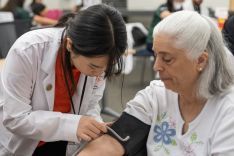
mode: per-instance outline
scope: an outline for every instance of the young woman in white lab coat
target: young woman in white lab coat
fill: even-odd
[[[67,142],[73,142],[78,143],[82,140],[88,141],[96,138],[102,133],[107,131],[104,123],[101,122],[100,111],[98,103],[102,96],[105,85],[105,78],[109,78],[114,74],[120,73],[122,66],[121,56],[124,52],[126,48],[126,31],[124,22],[119,12],[113,8],[106,5],[95,5],[75,15],[65,17],[56,27],[31,31],[20,37],[14,44],[10,50],[6,59],[5,66],[1,72],[0,117],[0,156],[6,156],[15,155],[19,156],[40,155],[65,155]]]

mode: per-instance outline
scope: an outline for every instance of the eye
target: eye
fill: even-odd
[[[94,70],[96,69],[96,68],[90,65],[89,66],[90,68]]]
[[[172,61],[173,60],[172,57],[163,57],[163,61],[168,64],[170,64]]]

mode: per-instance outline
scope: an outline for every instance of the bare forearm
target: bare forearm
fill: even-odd
[[[58,21],[56,20],[51,19],[44,17],[40,17],[42,16],[35,15],[34,18],[33,18],[36,23],[43,25],[52,25],[57,24]]]
[[[124,153],[124,149],[120,143],[116,140],[108,135],[104,135],[100,137],[89,143],[77,156],[110,156],[122,156]]]

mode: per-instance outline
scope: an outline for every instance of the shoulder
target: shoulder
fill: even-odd
[[[144,92],[146,93],[144,94],[150,94],[149,96],[153,97],[151,98],[158,101],[167,101],[168,97],[169,98],[173,97],[178,94],[174,92],[165,88],[165,86],[163,82],[159,80],[153,80],[155,81],[151,81],[149,86],[147,87],[146,88]]]
[[[149,86],[152,90],[157,91],[155,92],[161,91],[165,92],[167,89],[165,87],[164,83],[162,81],[158,80],[154,80],[152,81],[151,81]]]
[[[215,98],[215,102],[217,103],[213,103],[217,109],[212,111],[212,114],[216,114],[216,116],[214,116],[214,124],[213,129],[210,134],[212,139],[211,138],[212,147],[211,152],[212,154],[221,153],[224,155],[229,155],[229,154],[234,152],[234,148],[233,144],[234,138],[234,130],[233,132],[234,126],[234,99],[233,101],[234,93],[234,89],[229,89],[231,90],[222,95]]]
[[[56,54],[60,44],[61,34],[63,29],[53,28],[48,28],[44,29],[34,30],[23,35],[19,38],[18,38],[9,51],[6,60],[8,60],[8,62],[15,63],[14,59],[19,59],[21,63],[24,62],[24,63],[33,64],[40,60],[50,60],[50,61],[54,59],[55,54]]]
[[[233,99],[234,95],[234,86],[230,87],[230,89],[226,91],[218,96],[217,95],[217,100],[224,104],[225,105],[229,105],[233,107],[234,107],[234,97]]]
[[[56,33],[57,34],[61,34],[63,29],[64,28],[45,28],[43,29],[39,29],[30,31],[21,36],[18,40],[22,42],[27,42],[29,44],[33,44],[45,42],[50,42],[54,41]]]
[[[50,43],[55,42],[60,42],[60,41],[61,35],[57,35],[57,34],[61,34],[63,29],[59,28],[44,28],[46,29],[41,29],[30,31],[26,33],[16,40],[16,41],[12,47],[12,49],[11,50],[19,52],[22,52],[29,48],[35,48],[43,46],[50,46]],[[55,36],[60,36],[60,37],[55,38],[57,37]]]
[[[226,117],[229,116],[234,119],[234,98],[233,100],[234,94],[234,89],[233,87],[231,88],[227,91],[226,92],[214,97],[213,96],[212,102],[214,106],[216,109],[217,114],[219,117],[221,119]]]

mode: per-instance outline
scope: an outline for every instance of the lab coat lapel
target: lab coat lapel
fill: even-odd
[[[82,94],[83,86],[84,86],[85,76],[84,74],[81,74],[80,77],[77,88],[78,92],[78,97],[80,97],[76,100],[79,100],[79,104],[76,108],[82,107],[80,109],[80,110],[79,114],[82,115],[90,108],[86,108],[90,105],[88,105],[89,101],[93,98],[92,91],[93,88],[92,87],[94,84],[94,79],[88,76],[87,78],[87,82],[85,88],[84,96],[83,97],[83,101],[80,107],[80,102]],[[75,96],[74,97],[75,99]]]
[[[55,76],[54,72],[49,74],[48,74],[43,81],[43,86],[46,97],[46,98],[50,112],[51,111],[53,110],[54,103],[54,99],[55,85]]]
[[[76,114],[78,114],[79,112],[79,115],[82,111],[81,109],[83,108],[84,100],[83,101],[81,106],[80,107],[80,102],[82,93],[83,85],[84,85],[85,75],[81,73],[80,76],[77,87],[77,93],[76,91],[74,95],[78,94],[76,95],[78,96],[73,96],[74,104],[75,104]],[[80,110],[80,112],[77,111]]]
[[[62,30],[61,28],[55,36],[54,41],[49,49],[44,55],[42,61],[41,68],[44,73],[45,71],[45,76],[42,81],[43,82],[43,86],[46,97],[47,102],[49,107],[49,110],[52,111],[53,109],[54,104],[55,80],[55,66],[58,50],[61,43],[60,40],[63,28]]]

